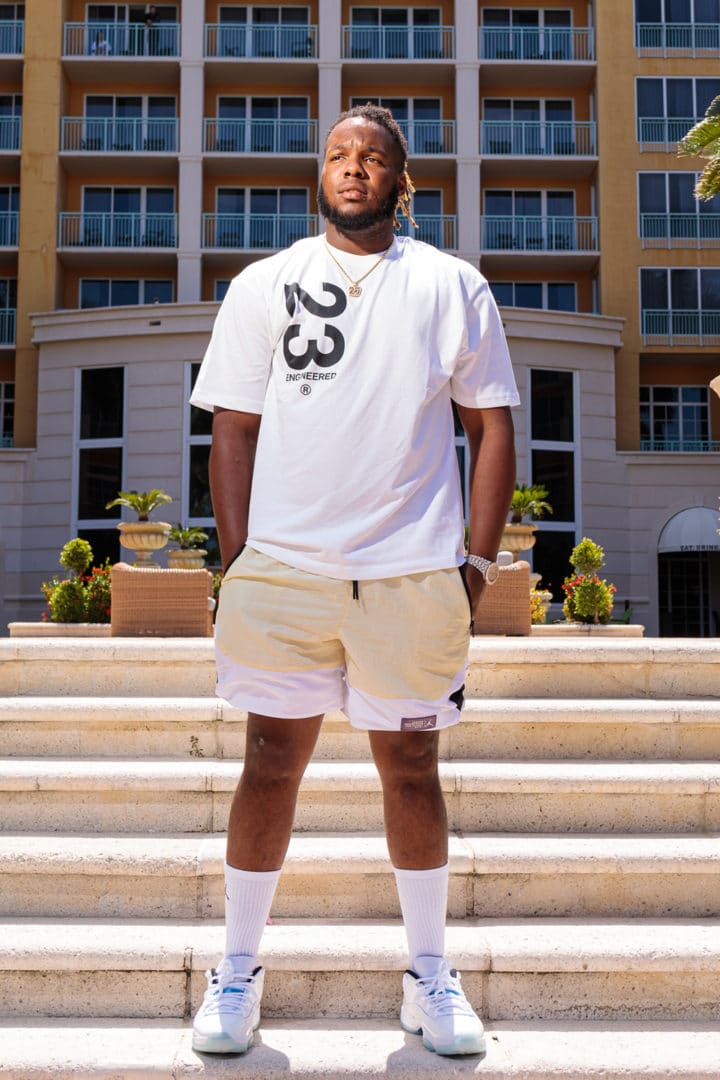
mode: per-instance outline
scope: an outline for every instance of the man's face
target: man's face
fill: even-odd
[[[343,121],[332,130],[327,142],[318,200],[320,213],[332,224],[341,229],[352,231],[363,230],[393,217],[399,194],[406,189],[399,150],[388,131],[384,127],[361,117],[353,117]]]

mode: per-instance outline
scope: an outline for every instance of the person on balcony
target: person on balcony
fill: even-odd
[[[245,1052],[259,1023],[263,970],[257,961],[260,942],[289,842],[298,788],[327,710],[342,709],[353,726],[367,731],[382,784],[386,833],[408,940],[410,967],[403,977],[402,1025],[440,1054],[482,1053],[483,1026],[463,994],[459,976],[444,957],[448,883],[448,825],[438,774],[438,731],[460,720],[472,613],[486,583],[496,580],[495,557],[515,484],[514,443],[510,407],[519,402],[502,324],[486,280],[473,266],[413,239],[394,235],[399,212],[408,214],[413,186],[407,171],[407,143],[390,111],[368,103],[341,115],[328,134],[318,200],[327,231],[251,265],[235,278],[222,305],[191,399],[194,405],[214,412],[210,483],[224,571],[216,630],[218,694],[249,713],[244,768],[230,814],[225,874],[226,947],[194,1022],[193,1047],[204,1052]],[[471,453],[470,552],[466,562],[462,500],[455,446],[453,400],[467,433]]]
[[[111,52],[111,48],[110,44],[106,39],[103,31],[99,31],[94,38],[91,48],[91,54],[100,56],[103,55],[109,55]]]

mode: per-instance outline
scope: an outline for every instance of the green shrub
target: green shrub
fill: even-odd
[[[49,582],[42,582],[41,591],[47,600],[51,621],[61,623],[82,623],[87,622],[108,623],[110,619],[111,593],[111,567],[108,558],[102,565],[87,572],[93,560],[92,548],[88,542],[76,537],[62,548],[59,560],[61,564],[71,570],[73,576],[63,580],[55,577]]]
[[[600,578],[597,572],[604,564],[604,549],[588,538],[584,538],[570,554],[570,562],[575,572],[572,576],[567,577],[562,586],[565,596],[563,607],[563,614],[568,621],[591,623],[606,623],[610,620],[614,602],[615,586]]]

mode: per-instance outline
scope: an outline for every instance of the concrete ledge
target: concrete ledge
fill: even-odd
[[[580,635],[585,635],[600,639],[607,637],[611,638],[644,637],[645,627],[640,624],[611,624],[599,625],[576,623],[555,623],[551,624],[536,624],[531,627],[531,637],[550,637]]]

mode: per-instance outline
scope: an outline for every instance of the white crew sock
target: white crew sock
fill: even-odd
[[[250,958],[247,966],[251,971],[258,953],[261,937],[269,915],[276,887],[281,871],[257,872],[241,870],[225,863],[225,874],[226,956]]]
[[[449,863],[429,870],[394,869],[400,902],[408,943],[410,966],[420,976],[432,975],[444,953],[444,947],[449,871]]]

